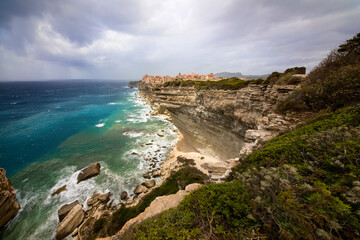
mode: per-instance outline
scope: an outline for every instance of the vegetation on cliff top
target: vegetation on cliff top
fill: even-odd
[[[283,110],[323,109],[316,117],[297,129],[268,141],[261,149],[240,160],[241,164],[234,168],[226,183],[206,186],[190,194],[177,208],[169,210],[137,226],[127,235],[126,239],[296,239],[360,239],[360,138],[359,57],[360,33],[333,53],[311,72],[302,89],[289,98]],[[267,84],[286,76],[288,74],[274,74]]]
[[[197,89],[212,89],[233,90],[237,90],[245,87],[249,85],[250,84],[262,84],[266,80],[262,79],[248,80],[244,80],[234,77],[230,78],[224,79],[217,81],[196,81],[190,80],[184,81],[178,80],[176,81],[166,82],[161,86],[164,87],[194,87]]]
[[[360,32],[351,39],[348,40],[337,49],[331,52],[308,76],[301,89],[292,94],[279,108],[278,110],[283,113],[289,110],[318,110],[326,108],[330,108],[334,110],[338,108],[351,105],[359,101],[360,97]]]

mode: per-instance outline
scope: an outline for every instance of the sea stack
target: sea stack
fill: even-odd
[[[16,201],[16,197],[15,190],[11,184],[10,180],[6,177],[6,173],[5,169],[1,168],[0,169],[0,228],[4,225],[16,214],[20,207],[18,203]]]

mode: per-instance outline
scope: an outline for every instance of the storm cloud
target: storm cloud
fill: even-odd
[[[146,73],[159,75],[195,72],[204,73],[228,71],[249,74],[260,74],[281,71],[293,66],[305,66],[310,70],[332,49],[359,32],[360,14],[360,2],[356,0],[301,0],[297,1],[275,0],[270,1],[258,0],[175,0],[171,1],[155,0],[98,0],[31,0],[27,1],[13,0],[1,0],[0,5],[0,80],[32,80],[78,78],[117,79],[138,79]]]

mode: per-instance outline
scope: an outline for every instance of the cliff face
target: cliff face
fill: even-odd
[[[251,84],[239,90],[220,90],[214,89],[200,90],[189,87],[158,87],[153,89],[151,85],[144,83],[140,83],[139,89],[142,97],[152,104],[158,106],[160,111],[167,110],[171,115],[174,124],[182,134],[187,144],[202,154],[211,155],[223,160],[239,157],[239,153],[247,153],[260,141],[269,139],[290,128],[296,121],[295,117],[275,114],[274,109],[292,92],[299,86],[293,85],[277,85]]]
[[[19,209],[20,208],[18,204],[17,204],[15,200],[16,200],[15,190],[11,184],[9,179],[6,176],[6,171],[2,168],[0,168],[0,227],[1,227],[7,223],[11,218]]]

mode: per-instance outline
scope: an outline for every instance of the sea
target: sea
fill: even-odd
[[[15,217],[6,225],[0,229],[0,239],[54,239],[56,229],[59,221],[57,213],[58,209],[65,204],[78,200],[86,211],[86,202],[94,192],[105,193],[110,191],[115,204],[121,203],[120,194],[126,190],[131,197],[135,187],[144,181],[143,174],[150,170],[158,168],[170,153],[178,138],[175,127],[163,117],[151,115],[152,107],[141,99],[137,90],[127,87],[128,81],[88,80],[63,80],[57,81],[10,82],[0,82],[0,167],[5,169],[10,180],[16,191],[17,201],[21,207]],[[99,162],[102,166],[100,175],[77,184],[77,176],[81,169],[95,162]],[[64,184],[68,189],[55,196],[50,195]],[[159,131],[163,133],[164,137],[158,136]]]

